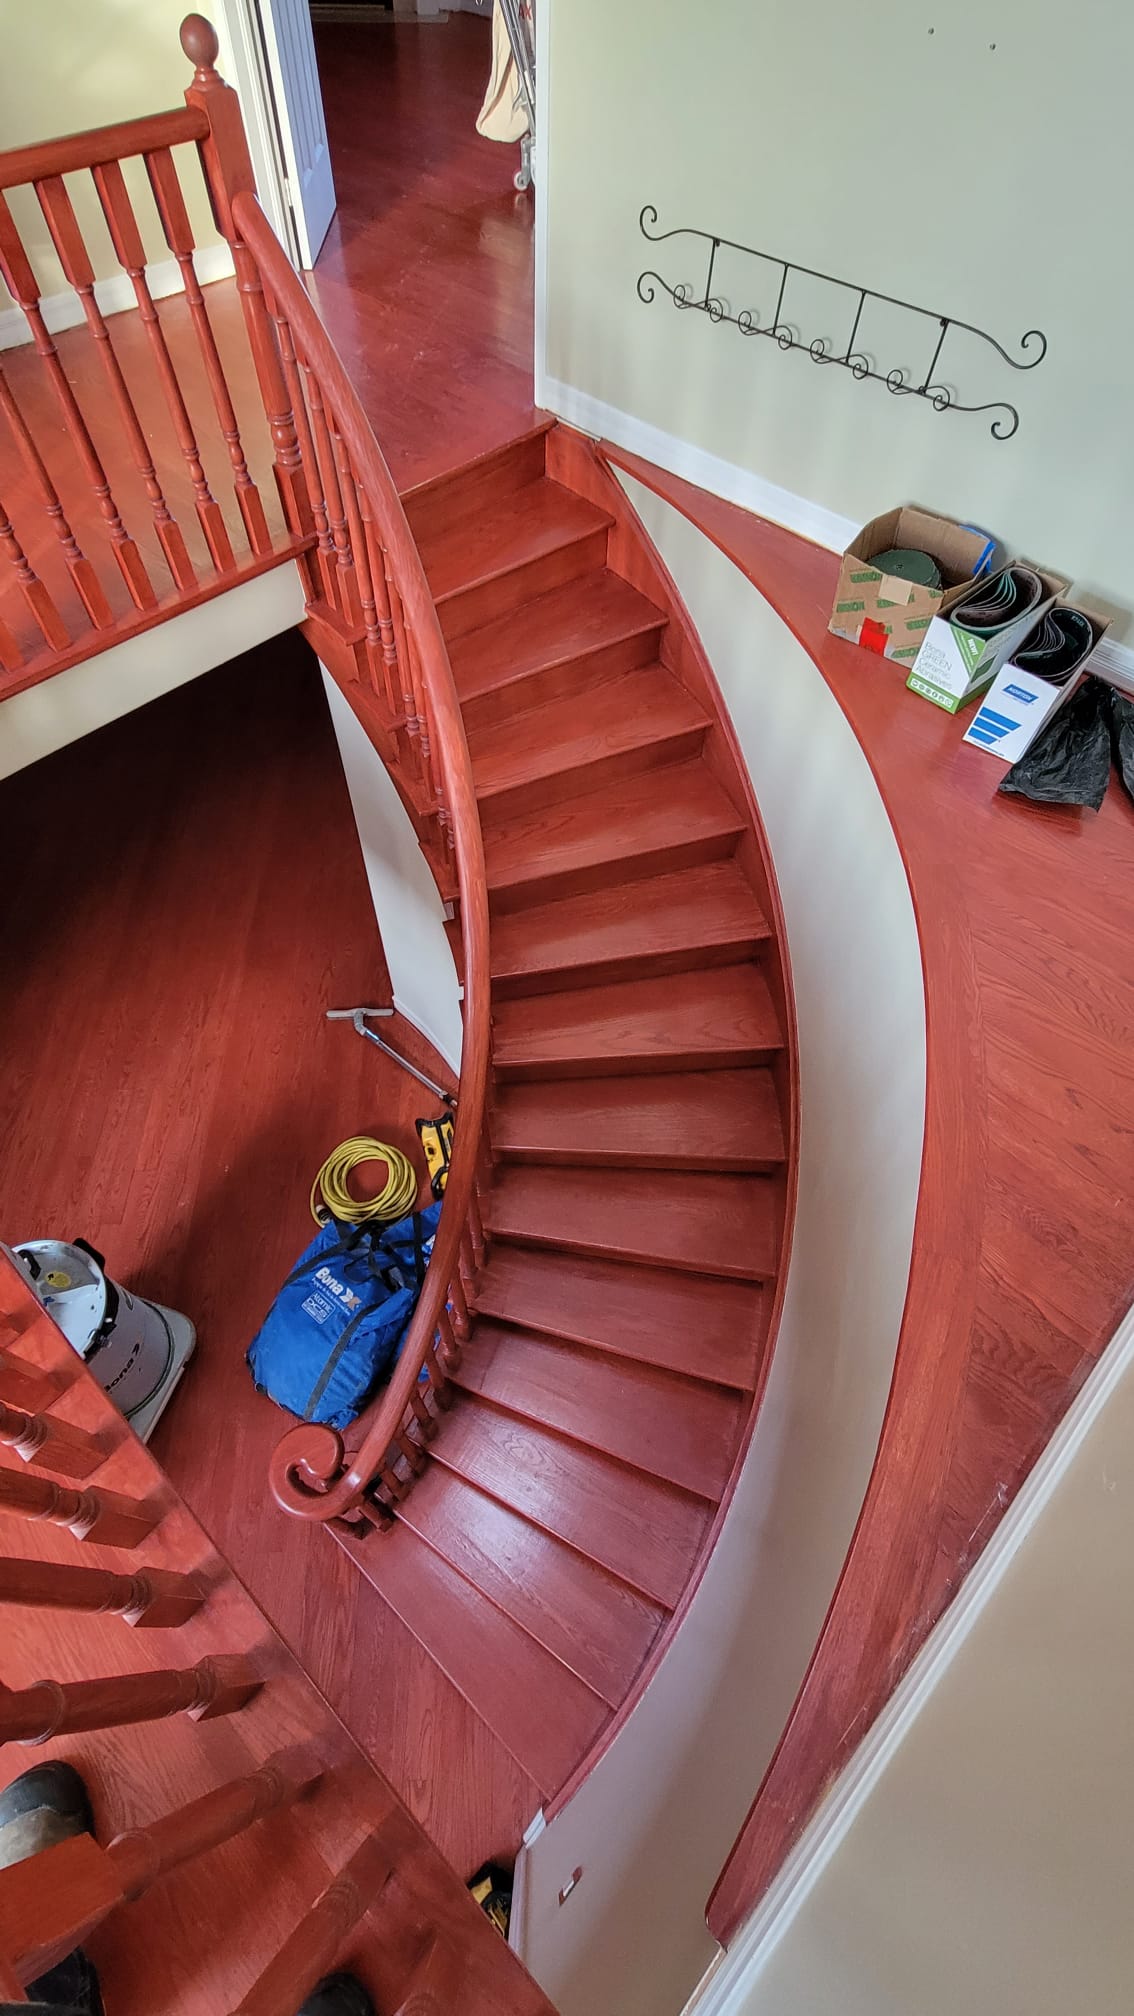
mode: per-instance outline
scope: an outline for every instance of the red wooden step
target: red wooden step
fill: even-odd
[[[419,544],[421,557],[446,635],[455,636],[492,619],[552,587],[601,566],[605,559],[609,515],[549,479],[542,478],[488,501],[482,510]]]
[[[494,995],[497,999],[649,974],[672,973],[693,965],[703,969],[757,956],[771,936],[770,927],[737,861],[715,861],[644,881],[621,883],[553,903],[501,915],[494,921],[490,946]]]
[[[603,568],[551,590],[450,641],[450,658],[467,728],[471,733],[569,693],[576,696],[597,682],[654,660],[666,621],[664,613],[620,577]]]
[[[458,529],[468,518],[495,504],[503,495],[536,480],[545,473],[546,434],[553,422],[544,418],[525,434],[457,469],[440,474],[402,493],[401,500],[417,545]]]
[[[616,1575],[654,1601],[672,1609],[680,1598],[713,1511],[703,1500],[623,1466],[600,1453],[561,1438],[465,1394],[446,1422],[433,1447],[434,1459]]]
[[[471,1339],[464,1348],[456,1383],[506,1409],[716,1503],[724,1491],[748,1409],[746,1397],[727,1389],[687,1379],[625,1359],[478,1319]]]
[[[548,1796],[553,1794],[592,1744],[609,1713],[607,1704],[509,1617],[490,1603],[408,1526],[400,1523],[392,1531],[357,1540],[336,1530],[335,1536],[362,1572],[486,1724]]]
[[[532,805],[543,805],[699,752],[709,718],[665,667],[656,662],[592,686],[582,702],[577,692],[542,705],[536,710],[473,732],[470,742],[475,788],[483,809],[516,811]]]
[[[612,1707],[620,1706],[667,1613],[618,1578],[442,1466],[432,1463],[399,1508],[399,1517],[460,1574]]]
[[[498,1170],[487,1208],[488,1225],[498,1239],[533,1248],[551,1248],[740,1279],[765,1280],[775,1273],[780,1187],[772,1178],[750,1175],[519,1167],[515,1165]]]
[[[505,1323],[550,1334],[689,1376],[748,1390],[754,1387],[766,1320],[765,1290],[756,1285],[586,1257],[566,1257],[501,1245],[494,1248],[477,1284],[477,1311]]]
[[[752,964],[625,981],[504,1001],[494,1011],[493,1058],[498,1080],[617,1075],[629,1072],[683,1072],[766,1062],[782,1045],[777,1015],[762,971]]]
[[[494,1152],[505,1160],[593,1167],[769,1171],[783,1163],[785,1152],[779,1108],[771,1072],[760,1069],[510,1084],[498,1087],[490,1128]]]
[[[486,811],[483,822],[488,885],[497,911],[571,895],[731,855],[745,822],[700,759],[693,759],[594,790],[545,808],[530,808],[515,814]]]

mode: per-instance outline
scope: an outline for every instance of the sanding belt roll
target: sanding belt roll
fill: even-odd
[[[1038,607],[1047,592],[1038,574],[1031,568],[1015,564],[990,581],[983,582],[973,594],[953,605],[949,612],[949,621],[979,636],[991,638]]]

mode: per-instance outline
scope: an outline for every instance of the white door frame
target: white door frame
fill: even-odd
[[[286,186],[286,178],[265,63],[256,0],[216,0],[212,12],[221,44],[220,63],[222,74],[239,94],[259,196],[264,211],[294,266],[299,267],[299,246]]]

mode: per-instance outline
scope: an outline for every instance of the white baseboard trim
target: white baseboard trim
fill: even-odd
[[[1134,1364],[1134,1308],[1128,1312],[951,1605],[932,1632],[882,1712],[816,1812],[759,1905],[727,1951],[715,1959],[687,2008],[687,2016],[740,2016],[763,1968],[853,1825],[886,1768],[998,1588],[1010,1564],[1034,1528],[1118,1384]]]
[[[40,306],[49,333],[56,334],[82,323],[84,319],[80,298],[72,289],[41,298]],[[137,307],[133,286],[127,274],[120,272],[95,283],[95,299],[102,313],[109,316]],[[228,243],[221,242],[199,248],[195,255],[196,274],[203,285],[232,276],[235,271]],[[151,292],[155,299],[165,298],[182,291],[181,273],[176,261],[172,258],[147,265],[147,275]],[[0,311],[0,352],[24,345],[31,341],[26,319],[18,305]]]
[[[595,398],[577,388],[545,376],[540,379],[539,403],[570,425],[597,438],[603,438],[706,491],[779,524],[824,547],[841,554],[860,529],[858,522],[787,490],[758,475]]]

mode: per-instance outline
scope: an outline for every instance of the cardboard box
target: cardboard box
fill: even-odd
[[[1042,591],[1040,599],[1015,620],[988,636],[967,629],[948,613],[932,619],[907,682],[909,688],[952,714],[991,683],[1012,652],[1069,585],[1067,580],[1023,561],[1015,564],[1038,576]],[[953,596],[952,607],[961,599]]]
[[[952,605],[971,582],[990,545],[985,534],[967,530],[952,520],[912,507],[903,507],[870,521],[846,550],[841,566],[829,631],[907,665],[915,659],[932,618]],[[872,556],[896,548],[911,548],[929,553],[941,569],[943,588],[933,589],[885,575],[870,564]]]
[[[1109,621],[1088,610],[1081,611],[1093,628],[1094,642],[1082,666],[1062,685],[1051,684],[1011,660],[1000,669],[963,739],[1012,765],[1026,752],[1042,727],[1077,689],[1089,672],[1094,652],[1109,627]]]

